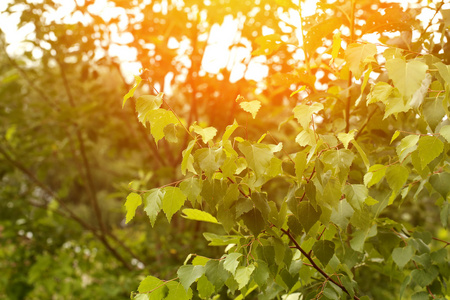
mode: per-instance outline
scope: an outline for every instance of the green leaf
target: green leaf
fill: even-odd
[[[437,276],[439,273],[438,268],[435,266],[431,266],[430,268],[424,269],[415,269],[411,272],[411,276],[412,278],[419,286],[424,287],[430,285]]]
[[[178,143],[177,128],[178,124],[168,124],[168,125],[164,127],[163,131],[165,139],[169,142],[172,143]]]
[[[209,245],[212,246],[227,246],[230,244],[237,244],[239,241],[240,236],[231,235],[227,235],[223,236],[211,233],[206,232],[202,234],[204,236],[206,240],[210,242]]]
[[[444,199],[447,199],[447,196],[450,191],[450,174],[448,173],[438,173],[440,174],[435,174],[430,177],[429,181],[431,185],[437,192],[441,194]]]
[[[181,216],[187,219],[199,221],[208,222],[216,224],[220,224],[215,217],[210,214],[207,212],[196,209],[192,209],[189,208],[181,210],[184,215]]]
[[[378,164],[375,164],[369,168],[369,172],[364,175],[364,183],[368,188],[375,184],[376,184],[385,176],[386,170],[386,166]]]
[[[235,119],[233,123],[234,124],[227,126],[222,138],[222,140],[223,142],[227,140],[229,140],[230,137],[233,133],[239,126]]]
[[[368,197],[368,191],[367,187],[361,184],[353,184],[349,185],[345,185],[343,189],[344,194],[345,193],[348,203],[356,210],[360,210],[362,206],[362,205]]]
[[[187,198],[186,197],[183,193],[178,187],[173,187],[169,186],[164,188],[165,193],[164,194],[162,201],[162,208],[165,213],[168,220],[170,222],[173,215],[174,214],[182,207],[184,203]]]
[[[351,142],[355,147],[360,155],[367,170],[369,170],[370,166],[370,163],[365,152],[364,151],[356,141],[357,140],[352,140]]]
[[[197,284],[197,290],[199,294],[199,296],[203,299],[209,299],[212,294],[214,293],[215,289],[214,285],[210,282],[209,281],[205,275],[204,275],[198,279]]]
[[[139,97],[136,101],[136,111],[138,114],[138,118],[141,123],[145,124],[149,119],[149,114],[151,111],[159,109],[163,102],[163,94],[161,93],[156,96],[152,95],[144,95]]]
[[[245,102],[241,102],[240,105],[243,110],[247,112],[251,113],[251,114],[254,120],[255,118],[257,113],[261,107],[261,102],[257,100],[252,100],[254,101]]]
[[[391,145],[393,141],[400,135],[400,131],[396,130],[391,139],[390,143]]]
[[[302,179],[304,171],[305,170],[307,165],[306,158],[306,153],[302,152],[298,152],[294,158],[295,168],[296,177],[300,180]]]
[[[395,248],[392,253],[392,256],[393,260],[401,270],[411,259],[414,253],[413,247],[409,245],[403,248]]]
[[[189,159],[190,156],[194,146],[195,146],[196,140],[191,140],[193,141],[190,141],[187,147],[182,153],[183,159],[181,165],[181,171],[183,175],[186,175],[186,170],[188,169]]]
[[[204,266],[198,265],[183,265],[178,269],[177,274],[181,283],[187,292],[189,288],[192,284],[194,282],[198,279],[205,273],[205,269]]]
[[[358,130],[354,129],[347,133],[338,133],[338,138],[344,145],[345,149],[348,149],[348,144],[349,146],[350,141],[354,140],[354,137],[357,131]]]
[[[252,144],[247,141],[238,144],[239,149],[244,155],[250,168],[254,171],[257,177],[263,176],[268,168],[269,168],[271,160],[274,156],[272,151],[271,151],[269,146],[265,144]]]
[[[391,95],[387,100],[385,104],[385,114],[383,119],[385,119],[391,115],[393,115],[397,118],[398,114],[402,112],[406,112],[410,110],[411,108],[409,104],[405,103],[404,99],[397,89],[394,89],[393,93]]]
[[[229,271],[230,273],[234,275],[237,267],[238,267],[239,263],[238,259],[242,256],[244,256],[240,253],[235,252],[228,254],[225,259],[223,266],[225,270]]]
[[[168,289],[163,281],[155,277],[151,276],[147,276],[139,285],[138,290],[139,293],[149,293],[148,295],[150,300],[155,300],[162,299],[164,298],[166,294]]]
[[[409,135],[402,139],[400,143],[397,147],[396,150],[397,154],[399,157],[400,161],[403,161],[406,157],[408,155],[414,151],[415,151],[417,147],[417,143],[419,140],[419,136],[417,135]]]
[[[337,150],[330,150],[325,152],[321,157],[322,162],[328,165],[335,170],[335,174],[338,174],[340,181],[343,182],[346,180],[349,169],[352,163],[354,158],[354,154],[350,150],[344,149]]]
[[[379,101],[379,102],[383,102],[385,105],[387,102],[387,100],[392,93],[394,89],[391,85],[385,82],[377,82],[373,87],[372,85],[371,91],[367,97],[367,104],[375,103]]]
[[[450,125],[444,125],[446,126],[442,126],[439,132],[441,136],[443,136],[444,137],[446,141],[450,143]]]
[[[192,297],[192,290],[190,289],[186,291],[182,285],[178,282],[174,281],[167,282],[166,286],[169,290],[167,297],[163,299],[166,300],[190,300]]]
[[[354,77],[358,79],[360,78],[365,67],[368,63],[372,62],[376,62],[375,57],[374,57],[377,53],[377,47],[373,44],[366,44],[354,43],[349,45],[345,51],[345,58],[349,66],[350,71],[354,74]]]
[[[251,265],[244,267],[245,266],[241,266],[237,268],[234,278],[239,285],[239,289],[241,289],[247,285],[250,280],[250,277],[255,269],[255,267],[254,265]]]
[[[441,62],[438,62],[434,64],[437,68],[439,72],[439,73],[443,79],[444,79],[446,83],[450,85],[450,66],[446,65]]]
[[[405,99],[407,100],[411,99],[412,95],[421,87],[422,82],[425,78],[428,67],[426,63],[416,60],[408,62],[400,58],[395,58],[386,61],[386,68],[388,72],[389,78],[393,81],[394,85]]]
[[[192,206],[196,206],[195,205],[199,199],[200,194],[202,190],[203,181],[196,177],[192,177],[187,180],[181,182],[179,186],[182,192],[186,195],[187,199],[191,202]]]
[[[266,286],[270,275],[269,272],[269,268],[267,262],[263,260],[259,259],[255,262],[256,269],[253,274],[253,280],[257,283],[260,288],[262,288]]]
[[[266,223],[264,219],[259,211],[255,209],[254,208],[241,216],[242,220],[243,218],[244,223],[251,232],[255,237],[259,235],[264,228]]]
[[[124,205],[126,209],[127,213],[126,214],[126,224],[132,220],[134,218],[136,209],[142,204],[142,199],[140,195],[136,193],[132,192],[127,196],[126,201]]]
[[[212,210],[215,211],[216,209],[217,204],[219,204],[224,198],[226,194],[227,190],[228,187],[226,182],[222,180],[215,179],[213,180],[205,180],[203,183],[203,187],[201,193],[202,198],[206,201]]]
[[[425,100],[422,105],[422,113],[425,120],[432,130],[434,131],[439,123],[441,123],[441,122],[446,114],[443,108],[444,107],[443,102],[443,101],[447,102],[443,95],[438,97]]]
[[[390,187],[395,193],[399,191],[402,188],[406,181],[409,175],[409,173],[408,169],[400,165],[392,165],[387,168],[385,176],[388,183]]]
[[[436,158],[441,154],[444,148],[444,145],[442,141],[440,141],[438,137],[432,136],[423,136],[419,138],[418,147],[418,151],[422,167],[423,168]]]
[[[310,232],[309,231],[315,223],[319,220],[321,213],[320,209],[319,207],[317,211],[309,202],[310,201],[303,201],[298,204],[297,210],[298,211],[293,213],[296,214],[297,219],[298,219],[305,230],[306,233]]]
[[[367,238],[375,236],[377,233],[377,227],[378,226],[374,225],[373,226],[368,228],[365,230],[360,230],[355,232],[351,241],[350,240],[350,245],[353,250],[360,252],[362,252],[363,248],[364,248],[364,244]]]
[[[314,245],[312,249],[315,255],[319,260],[322,264],[324,266],[326,266],[334,254],[335,245],[333,242],[326,240],[318,240]]]
[[[211,260],[206,263],[205,268],[205,274],[207,278],[216,288],[216,290],[220,289],[224,284],[230,275],[230,273],[223,268],[223,263],[222,263],[217,260]]]
[[[297,135],[295,140],[300,146],[304,147],[310,145],[312,145],[311,146],[316,144],[315,136],[313,131],[309,129],[304,129],[306,130],[303,130]]]
[[[254,204],[255,208],[259,210],[261,213],[264,219],[267,220],[270,211],[270,207],[268,203],[267,197],[267,193],[260,193],[254,192],[256,193],[252,193],[251,198]]]
[[[190,127],[193,128],[194,132],[200,135],[204,143],[206,144],[211,140],[214,138],[217,133],[217,129],[213,127],[202,128],[201,126],[195,124]]]
[[[313,114],[323,110],[324,106],[320,103],[316,102],[311,105],[306,105],[302,104],[298,105],[293,109],[294,115],[294,117],[298,119],[299,124],[304,128],[302,129],[308,129],[311,121],[311,117]]]
[[[208,178],[212,178],[213,174],[221,167],[225,160],[226,156],[222,148],[215,149],[209,148],[203,148],[197,150],[194,155],[194,159],[198,163],[200,167],[205,173]]]
[[[156,109],[158,110],[153,110],[148,113],[148,120],[150,123],[151,129],[151,133],[154,138],[156,143],[164,137],[164,128],[168,125],[177,123],[178,121],[176,117],[173,113],[174,112],[164,109]]]
[[[122,108],[123,108],[127,100],[128,99],[132,97],[133,97],[135,91],[137,87],[138,87],[142,80],[140,76],[135,75],[135,84],[130,90],[124,97],[123,99],[123,103]]]
[[[337,209],[332,209],[330,220],[332,222],[341,228],[341,229],[346,230],[350,220],[354,213],[354,209],[352,207],[345,198],[344,200],[339,201],[339,205],[338,203]]]
[[[144,201],[145,205],[144,210],[147,214],[150,220],[152,228],[153,227],[154,227],[155,222],[158,215],[161,209],[162,200],[164,195],[163,191],[161,189],[155,188],[144,194]]]

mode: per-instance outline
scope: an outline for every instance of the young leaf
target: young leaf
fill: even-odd
[[[306,86],[304,85],[302,86],[298,89],[290,94],[290,98],[291,97],[300,92],[305,90],[306,88]]]
[[[222,140],[223,142],[227,140],[229,140],[230,137],[233,133],[239,126],[235,119],[233,123],[234,124],[227,126],[222,138]]]
[[[397,154],[399,157],[400,161],[403,161],[406,157],[408,155],[414,151],[415,151],[417,147],[417,143],[419,140],[419,136],[417,135],[409,135],[402,139],[400,143],[397,147],[396,150]]]
[[[362,205],[368,197],[368,191],[367,187],[361,184],[353,184],[349,185],[345,185],[343,189],[344,194],[345,193],[348,203],[356,210],[360,210],[362,206]]]
[[[424,168],[432,161],[441,154],[444,148],[444,145],[442,141],[440,141],[438,137],[432,136],[422,136],[419,140],[418,144],[418,148],[420,160],[421,162],[422,168]]]
[[[340,32],[338,32],[333,36],[332,53],[332,58],[335,59],[337,58],[339,51],[341,47],[341,43],[342,41],[341,37]]]
[[[239,149],[244,155],[247,161],[249,166],[255,173],[258,177],[263,175],[269,167],[271,159],[274,157],[273,153],[268,145],[264,144],[252,144],[248,141],[244,141],[238,145]]]
[[[141,83],[142,79],[140,76],[135,75],[135,84],[130,90],[124,97],[123,99],[123,103],[122,108],[123,108],[127,100],[128,99],[132,97],[133,97],[134,93],[136,89],[139,85]]]
[[[182,212],[183,214],[185,214],[181,216],[187,219],[199,221],[208,222],[216,224],[220,224],[215,217],[210,214],[207,212],[200,210],[195,209],[191,209],[187,208],[189,209],[183,209]]]
[[[389,97],[393,91],[394,89],[391,85],[385,82],[377,82],[373,87],[372,85],[371,91],[367,97],[367,105],[372,103],[381,102],[386,104]]]
[[[250,280],[250,277],[254,270],[255,270],[255,266],[253,265],[251,265],[247,266],[242,266],[237,268],[234,278],[239,285],[239,289],[241,289],[247,285]]]
[[[375,184],[376,184],[384,177],[386,172],[386,168],[384,165],[376,164],[369,168],[369,172],[364,175],[364,183],[368,188]]]
[[[240,105],[243,110],[247,112],[251,113],[251,114],[254,120],[255,118],[257,113],[261,107],[261,102],[257,100],[252,100],[254,101],[245,102],[241,102]]]
[[[304,147],[310,145],[312,146],[316,144],[315,136],[313,131],[312,130],[308,128],[308,129],[303,130],[297,135],[295,140],[300,146]]]
[[[450,143],[450,125],[444,125],[446,126],[442,126],[439,132],[441,136],[443,136],[444,137],[446,141]]]
[[[206,144],[211,140],[214,138],[217,133],[217,129],[213,127],[202,128],[201,126],[194,124],[192,127],[195,133],[199,134],[201,137],[204,143]]]
[[[365,152],[364,151],[356,141],[357,140],[352,140],[351,142],[355,147],[360,155],[367,170],[369,170],[370,166],[370,163]]]
[[[164,137],[164,128],[169,124],[174,124],[178,122],[177,118],[176,117],[173,113],[174,112],[164,109],[156,109],[158,110],[153,110],[148,113],[148,120],[150,123],[151,129],[151,133],[154,138],[156,143],[161,139]]]
[[[181,283],[186,291],[187,292],[189,288],[192,284],[194,282],[202,276],[205,272],[204,266],[198,265],[183,265],[178,269],[177,274]]]
[[[157,216],[161,209],[162,199],[164,195],[163,191],[161,189],[155,188],[144,194],[144,201],[145,205],[144,210],[147,214],[150,220],[152,228],[154,226]]]
[[[183,175],[186,175],[186,170],[189,169],[189,158],[191,157],[191,153],[196,142],[196,140],[191,140],[193,141],[190,141],[187,147],[182,153],[183,159],[181,163],[181,171]]]
[[[348,144],[353,140],[355,135],[357,131],[358,130],[354,129],[347,133],[338,133],[338,138],[344,145],[345,149],[349,148],[348,147]]]
[[[159,109],[162,104],[163,100],[163,94],[161,93],[156,96],[152,95],[144,95],[139,97],[136,101],[136,111],[138,114],[138,118],[141,123],[145,125],[145,124],[149,119],[149,114],[151,111]]]
[[[199,198],[200,194],[202,190],[202,186],[203,182],[198,178],[194,177],[192,177],[187,180],[181,182],[179,186],[181,190],[186,196],[193,206],[196,204]]]
[[[293,109],[294,115],[294,117],[298,119],[299,124],[304,128],[302,129],[309,129],[309,125],[311,121],[311,117],[313,114],[323,110],[324,106],[320,103],[316,102],[311,105],[306,105],[302,104],[298,105]]]
[[[142,199],[140,195],[136,193],[132,192],[127,196],[126,201],[124,205],[126,209],[127,213],[126,214],[126,224],[134,218],[137,207],[141,205],[142,203]]]
[[[412,96],[421,86],[422,82],[425,78],[428,67],[426,63],[416,60],[408,62],[400,58],[395,58],[386,61],[386,68],[388,72],[389,78],[393,81],[394,85],[399,91],[405,100],[410,100]]]
[[[238,267],[239,263],[238,259],[242,256],[244,256],[240,253],[235,252],[228,254],[224,261],[223,268],[228,271],[232,274],[235,275],[236,268]]]
[[[388,167],[385,174],[386,178],[387,181],[390,187],[395,193],[399,191],[402,188],[406,181],[409,175],[409,173],[408,169],[400,165],[394,165]]]
[[[391,139],[390,143],[391,145],[393,141],[399,136],[400,132],[397,130],[396,130]]]
[[[165,213],[168,220],[170,222],[173,215],[174,214],[182,207],[186,199],[186,197],[181,190],[177,187],[176,187],[169,186],[164,188],[164,193],[165,191],[162,201],[162,208]]]
[[[366,64],[372,62],[376,62],[375,57],[374,57],[377,53],[377,47],[373,44],[362,44],[354,43],[349,45],[345,51],[345,58],[349,66],[351,72],[354,74],[355,78],[359,79],[361,76]]]

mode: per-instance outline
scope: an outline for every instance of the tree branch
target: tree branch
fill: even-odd
[[[295,239],[288,230],[282,229],[280,230],[284,233],[285,233],[294,244],[296,249],[298,249],[310,262],[313,268],[315,269],[323,276],[329,281],[330,281],[340,288],[342,291],[349,295],[351,295],[350,294],[344,286],[336,281],[332,278],[322,269],[316,264],[309,254],[304,251]],[[359,300],[359,298],[355,294],[352,299]]]

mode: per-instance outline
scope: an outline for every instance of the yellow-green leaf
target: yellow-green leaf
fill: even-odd
[[[186,199],[187,199],[183,192],[177,187],[173,187],[169,186],[164,188],[165,193],[164,194],[162,201],[162,208],[169,222],[170,222],[173,215],[174,214],[182,207]]]
[[[135,75],[135,84],[130,90],[124,97],[123,99],[123,103],[122,108],[123,108],[127,100],[128,99],[132,97],[133,97],[135,91],[137,87],[138,87],[142,80],[140,76]]]
[[[374,57],[377,53],[377,47],[373,44],[361,44],[355,43],[349,45],[345,51],[346,60],[349,66],[350,70],[358,80],[361,77],[362,73],[365,68],[366,64],[372,62],[376,62],[375,57]]]
[[[419,139],[418,146],[419,155],[422,167],[423,168],[436,158],[441,154],[444,148],[444,142],[440,141],[438,137],[434,136],[423,136]]]
[[[181,216],[187,219],[198,221],[208,222],[216,224],[220,224],[215,217],[210,214],[207,212],[196,209],[191,209],[187,208],[182,210],[183,215]]]
[[[304,129],[308,129],[311,121],[311,117],[313,114],[323,110],[324,106],[320,103],[316,102],[311,105],[307,105],[303,104],[298,105],[293,109],[294,115],[297,119],[299,123]]]
[[[214,138],[217,132],[217,129],[213,127],[202,128],[201,126],[194,124],[192,127],[195,133],[199,134],[205,144],[207,143]]]
[[[251,113],[251,114],[254,120],[255,118],[257,113],[261,107],[261,102],[257,100],[252,100],[254,101],[245,102],[241,102],[240,105],[243,110],[247,112]]]
[[[338,134],[338,138],[344,145],[345,149],[347,149],[350,142],[351,141],[353,140],[355,135],[357,131],[358,130],[354,129],[347,133],[340,133]]]
[[[124,205],[126,209],[127,213],[126,214],[126,224],[134,218],[136,209],[142,204],[142,199],[140,195],[136,193],[132,192],[127,196],[126,201]]]
[[[418,61],[416,60],[408,62],[400,58],[395,58],[386,61],[386,68],[388,72],[389,77],[393,82],[395,87],[398,89],[402,96],[408,100],[411,99],[412,95],[422,86],[422,82],[425,78],[428,67],[424,62]]]

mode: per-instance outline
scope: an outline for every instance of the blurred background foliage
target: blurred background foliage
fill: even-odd
[[[182,152],[188,141],[183,132],[178,135],[183,142],[176,146],[161,140],[157,146],[147,130],[139,124],[132,99],[121,109],[123,96],[132,86],[134,73],[140,73],[145,82],[137,93],[165,92],[173,109],[188,123],[203,122],[222,130],[236,118],[250,124],[248,134],[256,140],[262,132],[278,127],[306,92],[290,97],[291,93],[305,84],[312,100],[339,87],[346,93],[352,93],[329,66],[333,35],[339,30],[344,43],[376,39],[380,45],[391,45],[415,53],[430,53],[449,63],[448,30],[450,11],[443,1],[425,1],[402,3],[362,0],[354,1],[356,22],[354,28],[349,24],[352,1],[226,0],[95,1],[9,0],[1,3],[3,23],[0,37],[0,299],[124,299],[148,273],[166,279],[174,278],[177,267],[190,252],[212,257],[220,255],[221,251],[207,246],[200,233],[200,224],[177,217],[171,226],[161,217],[152,230],[146,215],[141,213],[129,224],[125,226],[123,202],[130,189],[143,190],[164,185],[180,179],[179,167]],[[344,103],[330,97],[327,119],[336,121],[323,127],[323,132],[337,130],[337,126],[360,127],[364,115],[373,114],[370,124],[366,124],[366,139],[390,139],[394,126],[407,124],[414,129],[421,125],[415,120],[392,119],[390,126],[377,128],[382,112],[371,112],[363,105],[354,110],[349,124],[345,124],[347,110]],[[238,109],[237,95],[262,101],[261,118],[254,120]],[[424,203],[406,203],[400,218],[411,218],[414,224],[429,224],[422,214]],[[281,141],[295,139],[295,128],[287,126],[275,136]],[[370,291],[372,281],[367,280],[365,290]],[[371,292],[381,298],[385,290]]]

